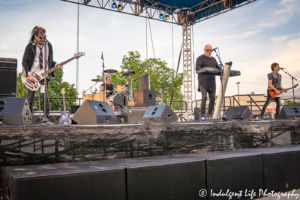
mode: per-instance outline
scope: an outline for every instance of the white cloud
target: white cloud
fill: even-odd
[[[273,37],[271,38],[272,42],[276,44],[279,43],[280,43],[286,40],[287,38],[287,36],[282,36],[278,37]]]

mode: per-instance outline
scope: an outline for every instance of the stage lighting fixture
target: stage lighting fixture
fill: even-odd
[[[118,6],[118,10],[121,10],[119,11],[123,10],[123,5],[120,3]]]
[[[111,7],[114,9],[118,7],[117,6],[115,2],[114,2]]]
[[[164,15],[162,14],[160,14],[159,17],[160,19],[164,19]]]
[[[170,15],[166,15],[166,20],[169,20],[170,19]]]

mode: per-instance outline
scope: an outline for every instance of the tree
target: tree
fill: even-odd
[[[157,73],[158,72],[160,82],[164,101],[170,101],[171,99],[173,88],[173,84],[175,84],[174,95],[173,100],[183,100],[183,96],[180,92],[183,81],[183,74],[179,72],[175,79],[176,74],[175,70],[167,67],[167,63],[158,59],[151,58],[145,61],[141,61],[139,52],[135,51],[135,52],[129,50],[128,55],[124,55],[122,60],[121,71],[113,74],[111,74],[112,79],[112,83],[116,86],[121,84],[130,83],[130,78],[133,82],[132,83],[133,91],[140,91],[140,75],[147,73],[147,65],[148,67],[148,73],[150,77],[150,89],[156,91],[156,99],[160,99],[161,95],[160,95],[158,78]],[[134,71],[136,74],[130,77],[123,76],[123,73],[128,71]],[[172,107],[175,108],[175,103]]]
[[[55,76],[52,81],[49,82],[48,92],[50,99],[50,107],[52,111],[57,111],[60,109],[64,110],[63,109],[63,100],[61,99],[51,99],[51,97],[58,97],[62,98],[63,96],[60,92],[62,88],[65,88],[65,97],[68,98],[75,98],[78,94],[75,88],[74,89],[74,84],[70,84],[67,82],[63,82],[62,78],[63,76],[63,71],[64,70],[60,69],[55,71],[54,72]],[[23,84],[21,80],[22,73],[19,73],[17,79],[17,96],[20,97],[27,97],[27,89]],[[39,92],[37,91],[36,90],[34,104],[34,109],[35,111],[39,110],[39,100],[38,96]],[[66,110],[68,110],[71,105],[75,105],[76,99],[67,99],[65,100],[66,106]],[[41,101],[41,110],[43,111],[44,106],[43,105]]]
[[[293,105],[295,104],[291,101],[285,100],[282,105]],[[295,103],[296,105],[300,105],[300,103]]]

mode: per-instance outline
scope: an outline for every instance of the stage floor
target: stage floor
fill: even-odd
[[[0,161],[1,165],[36,164],[43,163],[66,162],[88,161],[125,158],[180,154],[197,153],[213,151],[230,151],[240,149],[281,146],[300,144],[300,120],[273,120],[271,121],[238,121],[216,122],[153,123],[147,124],[126,124],[104,125],[72,125],[68,126],[60,125],[0,126],[0,135],[1,139],[0,150]]]

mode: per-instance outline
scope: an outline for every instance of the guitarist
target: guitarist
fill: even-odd
[[[272,72],[268,74],[268,89],[267,98],[260,115],[261,119],[262,118],[264,114],[267,107],[272,99],[272,98],[269,93],[269,91],[275,91],[276,96],[281,94],[279,90],[280,89],[286,92],[287,90],[282,87],[281,82],[281,76],[278,72],[280,71],[280,68],[278,63],[273,63],[271,66],[271,68]],[[279,115],[281,103],[280,102],[280,97],[275,97],[276,105],[276,114],[275,119],[277,119]]]
[[[26,46],[22,61],[22,75],[27,77],[31,82],[36,82],[35,78],[30,74],[32,73],[39,69],[43,69],[44,63],[43,65],[44,57],[44,50],[46,50],[47,58],[48,56],[48,62],[44,65],[46,65],[46,70],[55,67],[56,63],[56,62],[53,61],[53,51],[51,43],[46,43],[44,39],[46,31],[43,27],[35,26],[32,31],[30,39],[28,45]],[[27,92],[27,98],[32,114],[34,110],[33,108],[35,92],[28,89]],[[50,101],[46,100],[46,107],[47,117],[49,118],[50,117],[49,112],[49,102]],[[39,91],[44,94],[44,86],[43,83]],[[54,73],[53,72],[49,75],[54,78]],[[44,102],[44,95],[42,95],[42,99]],[[58,66],[58,68],[62,68],[62,66]],[[45,95],[48,96],[48,94]]]

